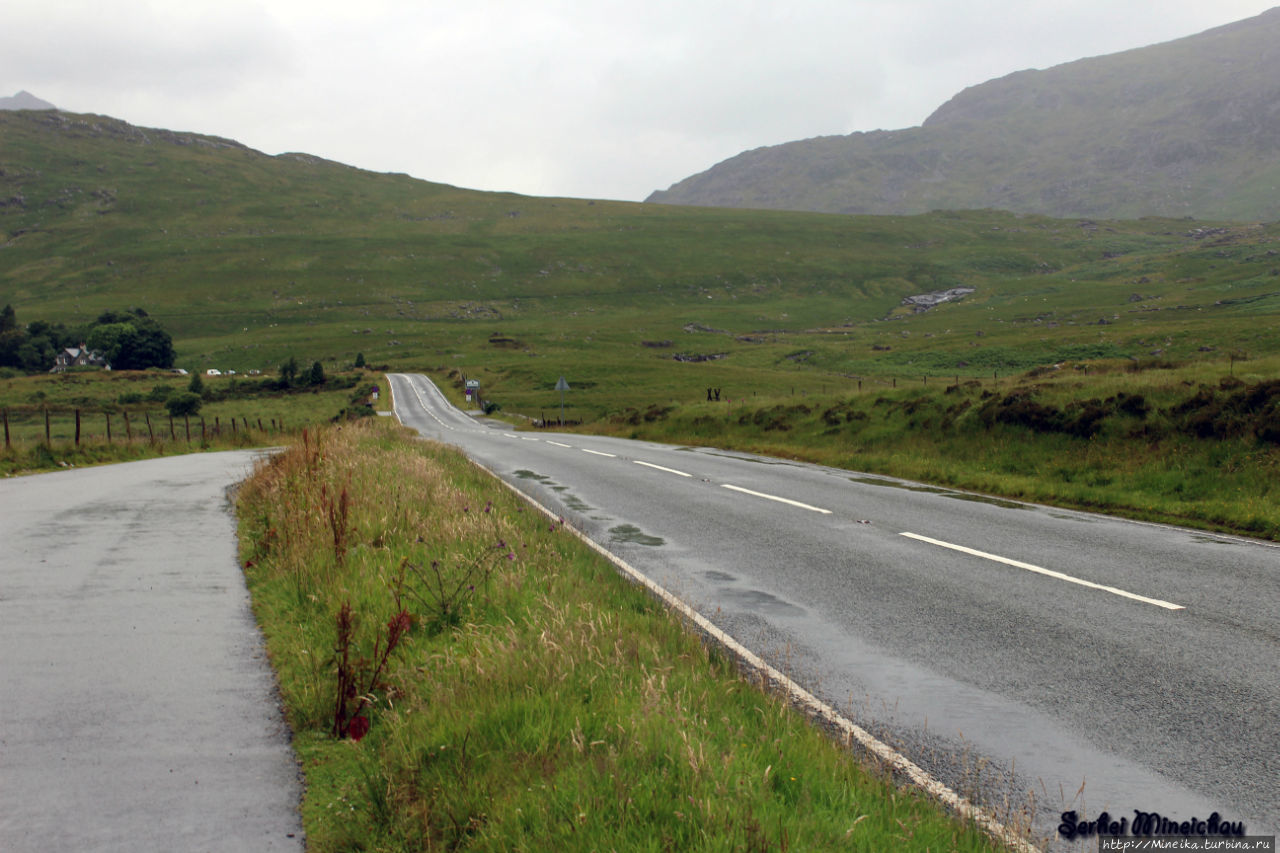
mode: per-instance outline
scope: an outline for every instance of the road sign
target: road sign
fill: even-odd
[[[555,387],[560,393],[560,410],[560,425],[563,426],[564,422],[564,392],[571,389],[563,376],[560,376]]]
[[[467,379],[465,385],[466,389],[475,389],[480,387],[480,383],[479,380],[471,379]]]

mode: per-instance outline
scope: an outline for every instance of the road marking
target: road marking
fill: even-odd
[[[1109,586],[1099,584],[1049,569],[939,540],[908,532],[902,532],[903,536],[967,554],[984,558],[1061,580],[1110,593],[1171,610],[1181,610],[1185,607],[1166,601],[1147,597]]]
[[[583,452],[595,455],[607,457],[612,458],[616,458],[616,454],[609,453],[583,448]]]
[[[556,446],[564,448],[570,448],[571,445],[561,443],[556,441],[550,440],[546,440],[546,443]]]
[[[539,439],[531,437],[522,436],[520,440],[533,441],[539,441]]]
[[[674,474],[684,477],[689,477],[693,476],[685,472],[638,460],[633,460],[635,464],[636,464]]]
[[[506,437],[515,438],[520,438],[516,434],[506,433],[501,434]]]
[[[823,514],[831,514],[830,510],[810,505],[789,499],[765,493],[760,492],[729,484],[722,484],[723,488],[789,505]]]

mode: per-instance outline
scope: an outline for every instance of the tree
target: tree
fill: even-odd
[[[22,363],[19,357],[19,350],[24,342],[25,332],[17,326],[15,310],[7,303],[0,315],[0,367],[21,367]]]
[[[203,402],[199,394],[188,391],[172,394],[165,402],[165,406],[171,416],[178,417],[198,414]]]
[[[89,348],[101,354],[114,369],[129,370],[141,370],[151,367],[167,368],[172,366],[175,356],[171,336],[138,308],[134,313],[106,312],[100,315],[88,334],[86,342]]]
[[[297,359],[292,356],[280,366],[279,371],[283,385],[287,387],[293,384],[299,370]]]
[[[365,358],[362,352],[358,353],[357,354],[354,365],[355,368],[362,369],[366,366]]]
[[[192,374],[188,387],[188,391],[203,397],[204,391],[204,384],[200,373],[197,371]]]
[[[312,364],[307,383],[313,386],[323,385],[326,380],[325,374],[321,362],[317,361]]]

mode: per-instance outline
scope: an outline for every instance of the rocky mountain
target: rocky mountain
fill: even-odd
[[[41,99],[23,90],[10,97],[0,97],[0,110],[51,110],[56,109],[55,105]]]
[[[879,214],[907,214],[939,209],[995,208],[1057,216],[1124,218],[1152,215],[1241,220],[1280,220],[1280,10],[1279,6],[1256,17],[1163,44],[1072,62],[1045,70],[1021,71],[963,90],[933,113],[920,127],[809,139],[744,152],[646,199],[661,203]]]

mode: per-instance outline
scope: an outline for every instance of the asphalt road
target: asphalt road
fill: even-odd
[[[1212,815],[1244,823],[1248,834],[1275,834],[1280,819],[1280,547],[1251,540],[994,499],[875,476],[726,451],[547,432],[523,432],[455,410],[424,376],[392,375],[396,415],[425,436],[454,444],[698,609],[707,618],[956,790],[1003,811],[1002,803],[1031,804],[1037,834],[1061,849],[1097,849],[1096,837],[1070,845],[1055,836],[1062,811],[1132,817],[1136,809],[1183,821]]]
[[[234,452],[190,455],[0,480],[0,850],[10,853],[61,851],[227,851],[299,851],[303,849],[298,772],[276,688],[248,602],[226,490],[248,473],[254,454]]]

